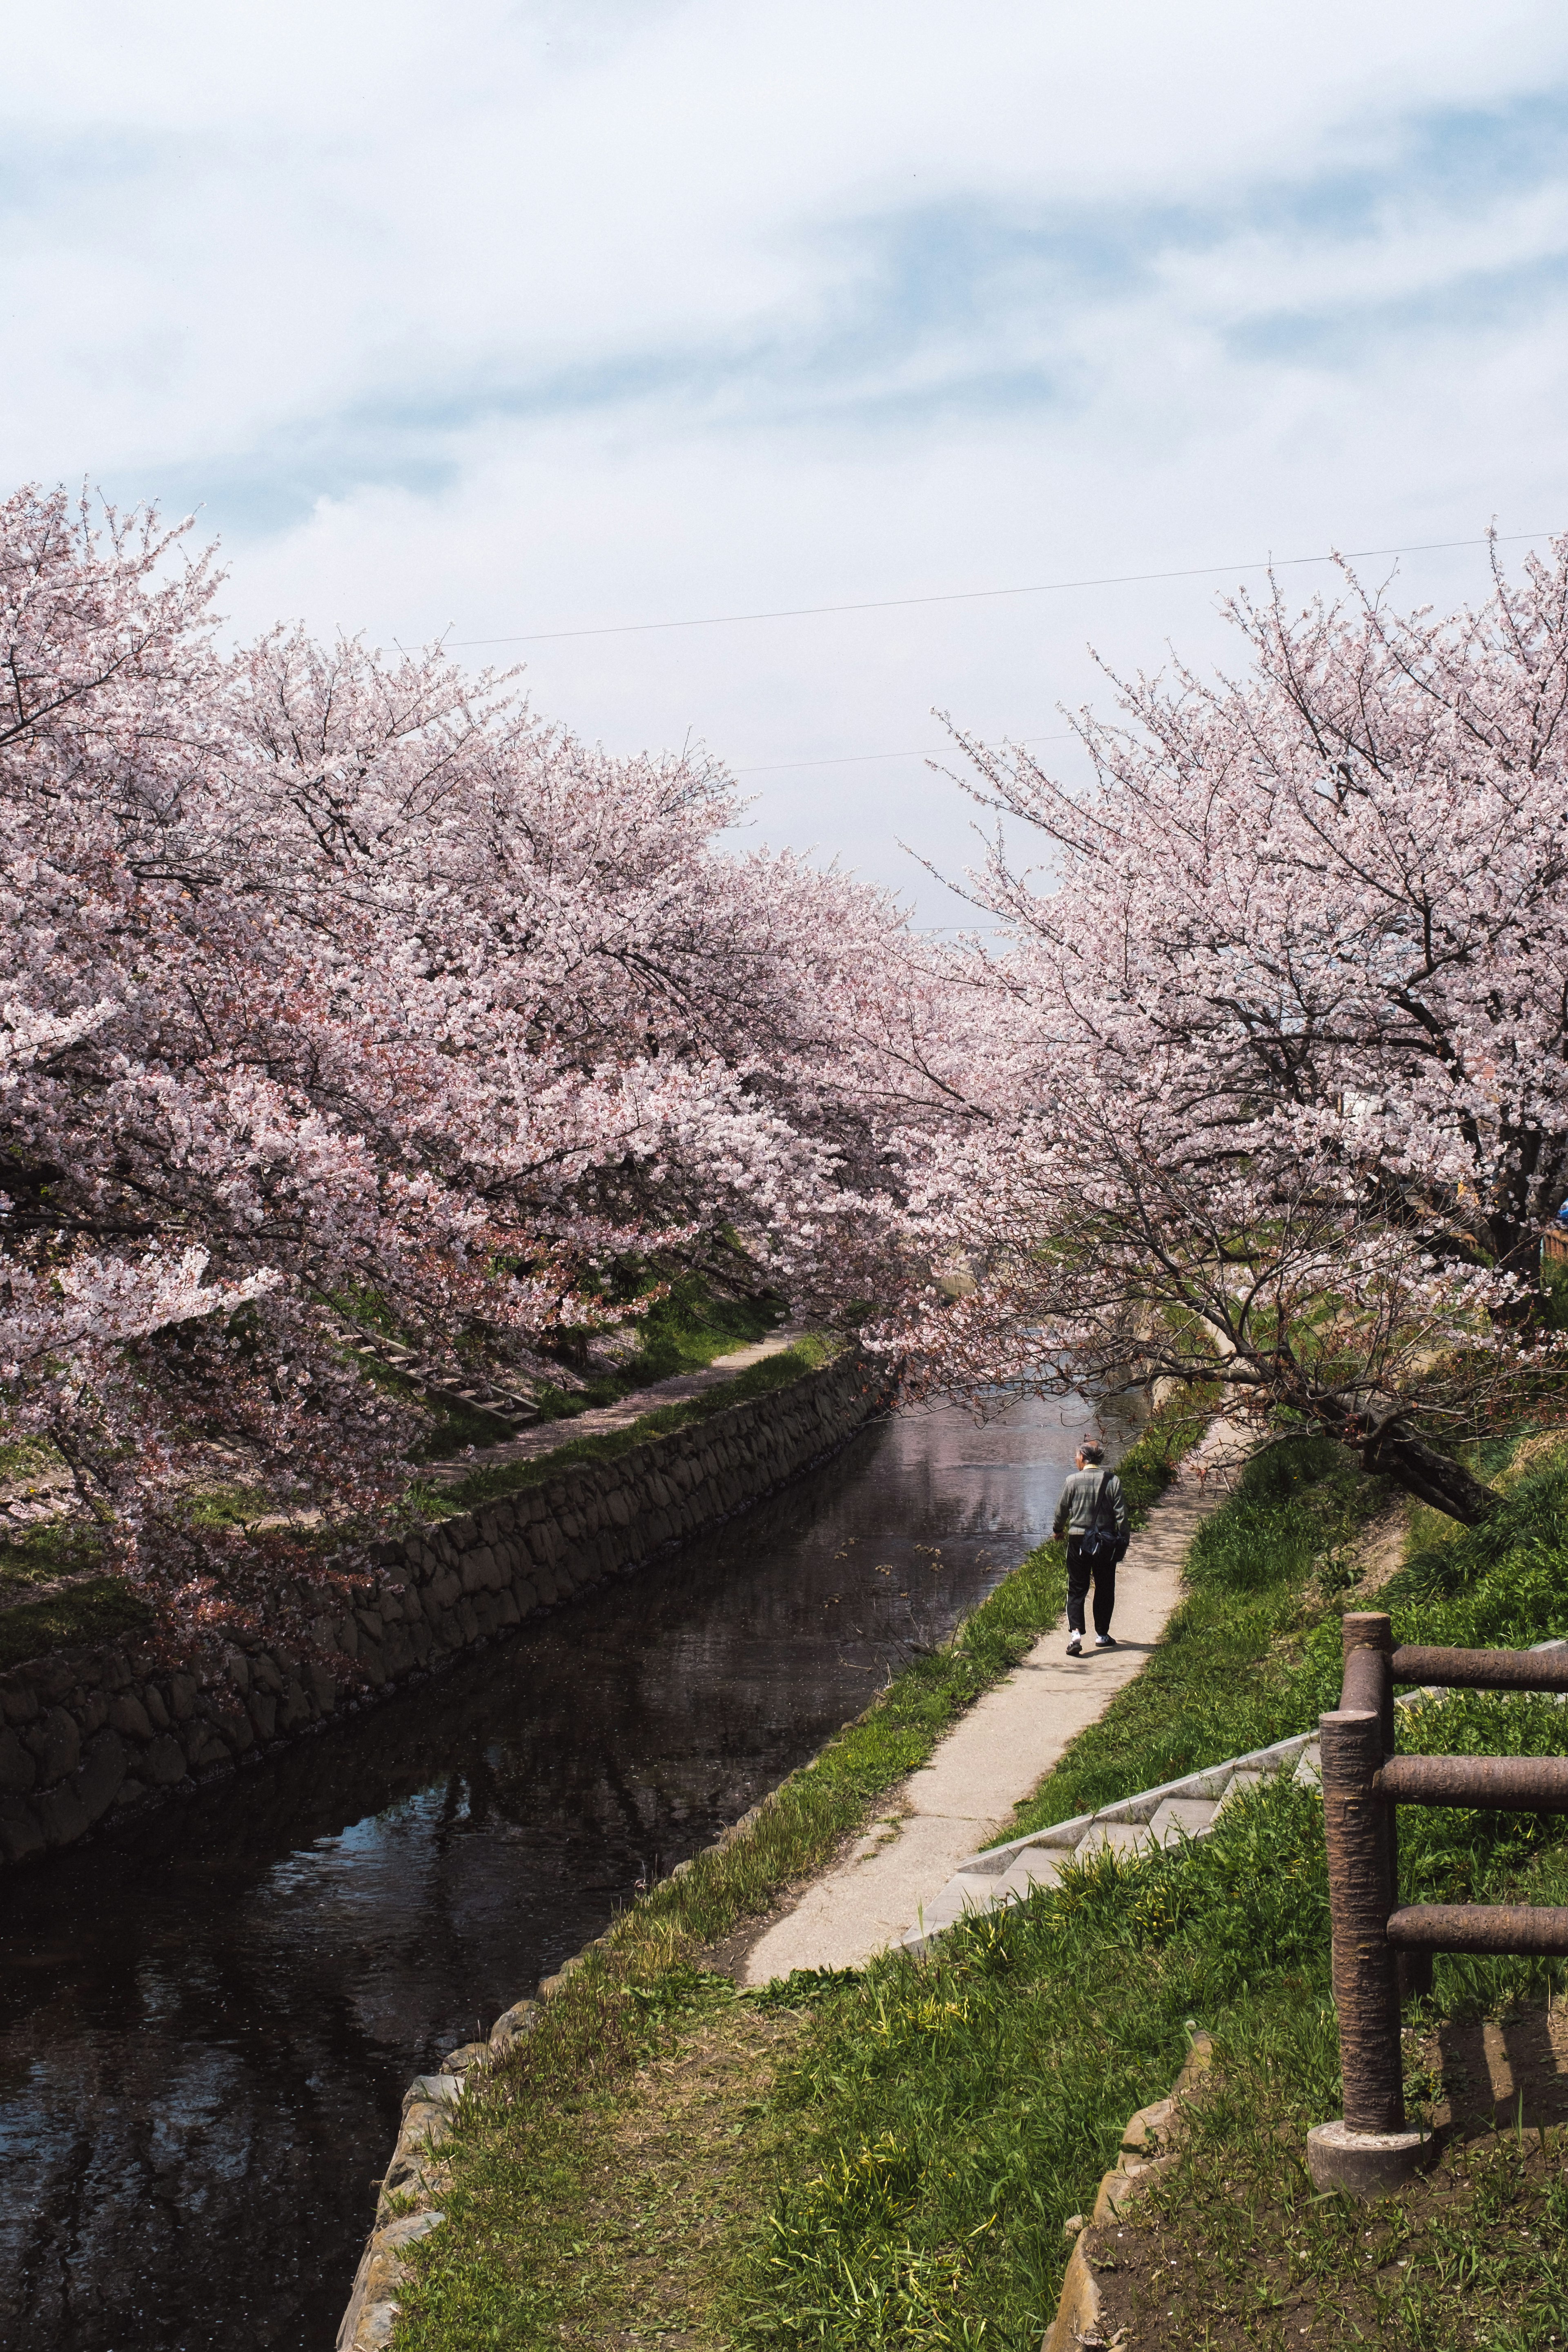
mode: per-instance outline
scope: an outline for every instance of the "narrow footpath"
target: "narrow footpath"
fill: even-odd
[[[510,1440],[420,1465],[420,1475],[440,1485],[458,1480],[480,1467],[488,1469],[532,1459],[582,1438],[600,1435],[626,1428],[648,1412],[698,1397],[730,1381],[752,1365],[785,1351],[806,1334],[807,1326],[792,1322],[781,1325],[763,1339],[713,1359],[706,1368],[671,1377],[629,1392],[611,1404],[559,1419],[537,1422]]]
[[[1058,1762],[1068,1745],[1142,1670],[1180,1599],[1183,1564],[1197,1527],[1221,1502],[1247,1445],[1233,1425],[1220,1420],[1184,1463],[1173,1484],[1153,1507],[1119,1569],[1114,1650],[1068,1658],[1066,1619],[1038,1642],[1010,1677],[983,1696],[941,1741],[929,1764],[911,1775],[892,1796],[886,1818],[762,1929],[742,1960],[738,1981],[753,1989],[797,1969],[861,1967],[872,1955],[898,1942],[968,1856],[1010,1830],[1015,1808]]]

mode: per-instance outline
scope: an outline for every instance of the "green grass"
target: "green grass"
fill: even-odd
[[[1033,2352],[1056,2305],[1068,2213],[1086,2210],[1131,2110],[1168,2090],[1194,2014],[1216,2034],[1222,2081],[1184,2180],[1179,2243],[1205,2279],[1258,2274],[1274,2247],[1247,2238],[1288,2225],[1330,2317],[1337,2267],[1365,2263],[1361,2228],[1313,2203],[1295,2156],[1305,2123],[1338,2112],[1320,1804],[1292,1786],[1273,1786],[1235,1809],[1204,1843],[1121,1868],[1103,1860],[1023,1906],[953,1930],[921,1965],[900,1959],[745,1998],[700,1967],[703,1950],[834,1845],[1060,1604],[1060,1562],[1048,1547],[1002,1587],[942,1657],[921,1661],[731,1841],[635,1906],[545,2007],[540,2026],[462,2117],[445,2229],[423,2248],[400,2347],[601,2345],[656,2316],[700,2347],[952,2346]],[[1050,1776],[1028,1818],[1047,1822],[1305,1727],[1338,1694],[1338,1612],[1353,1597],[1353,1540],[1385,1496],[1325,1445],[1279,1448],[1253,1465],[1194,1546],[1191,1590],[1166,1646]],[[1556,1631],[1563,1610],[1563,1470],[1522,1476],[1487,1527],[1423,1549],[1386,1591],[1403,1637],[1527,1643]],[[1516,2251],[1498,2268],[1492,2155],[1453,2181],[1455,2200],[1360,2311],[1363,2339],[1393,2347],[1544,2347]],[[1548,1823],[1518,1817],[1413,1810],[1401,1818],[1405,1897],[1568,1900],[1568,1857]],[[1406,1748],[1562,1748],[1563,1717],[1549,1702],[1475,1696],[1403,1716]],[[1457,2018],[1543,1996],[1548,1964],[1443,1957],[1436,1963],[1436,2004]],[[671,2083],[729,2064],[731,2087],[686,2135],[687,2154],[634,2192],[636,2146],[668,2146]],[[1521,2208],[1550,2255],[1549,2184],[1520,2178]],[[1293,2184],[1278,2212],[1220,2186],[1263,2178]],[[1214,2341],[1284,2345],[1273,2303],[1257,2324]],[[1434,2088],[1413,2046],[1411,2096]],[[1457,2245],[1473,2285],[1449,2291]]]
[[[939,1649],[911,1660],[868,1710],[778,1788],[729,1839],[696,1856],[625,1912],[545,2005],[541,2021],[484,2091],[465,2105],[454,2149],[458,2179],[442,2200],[448,2223],[421,2255],[421,2284],[399,2327],[400,2347],[595,2343],[617,2271],[605,2252],[614,2231],[604,2212],[626,2168],[612,2156],[641,2099],[638,2071],[670,2058],[693,2035],[733,2012],[735,2032],[752,2033],[752,2003],[737,2003],[728,1981],[702,1971],[701,1957],[829,1857],[846,1835],[864,1827],[879,1800],[929,1758],[943,1732],[1059,1618],[1066,1592],[1062,1547],[1051,1543],[1036,1550]],[[1153,1423],[1119,1466],[1131,1512],[1141,1517],[1168,1482],[1174,1462],[1197,1433],[1169,1415]],[[747,2101],[732,2129],[750,2141],[760,2136],[756,2100]]]
[[[74,1587],[68,1591],[40,1601],[21,1603],[0,1612],[0,1671],[59,1649],[106,1642],[152,1624],[152,1613],[120,1577],[101,1577]]]
[[[775,2094],[796,2113],[786,2179],[747,2249],[730,2316],[734,2344],[1034,2346],[1050,2315],[1066,2253],[1062,2221],[1087,2208],[1129,2113],[1170,2086],[1185,2013],[1202,2017],[1240,2083],[1268,2061],[1271,2104],[1235,2099],[1229,2140],[1208,2134],[1207,2216],[1188,2228],[1194,2263],[1247,2228],[1223,2190],[1273,2133],[1337,2113],[1321,1806],[1291,1786],[1276,1786],[1234,1811],[1204,1844],[1127,1868],[1093,1864],[1016,1912],[955,1930],[922,1968],[881,1961],[827,1996]],[[1029,1810],[1033,1826],[1306,1727],[1338,1693],[1338,1624],[1350,1538],[1382,1496],[1323,1447],[1308,1444],[1264,1457],[1194,1545],[1191,1591],[1166,1648],[1076,1746]],[[1418,1559],[1388,1591],[1405,1638],[1452,1638],[1485,1623],[1492,1640],[1539,1639],[1554,1630],[1563,1604],[1562,1555],[1554,1585],[1541,1571],[1563,1497],[1558,1472],[1523,1482],[1506,1505],[1512,1540],[1493,1522],[1444,1548],[1440,1596],[1430,1559]],[[1563,1901],[1568,1857],[1549,1822],[1411,1808],[1400,1821],[1405,1898]],[[1405,1716],[1401,1743],[1413,1750],[1562,1751],[1563,1717],[1549,1702],[1474,1697]],[[1548,1963],[1440,1957],[1434,2000],[1449,2018],[1543,1997],[1554,1976]],[[1395,2294],[1385,2343],[1471,2344],[1473,2334],[1399,2335],[1415,2306]]]
[[[765,1338],[784,1318],[784,1303],[773,1294],[719,1298],[699,1275],[676,1274],[667,1297],[654,1305],[637,1327],[638,1351],[613,1370],[599,1372],[580,1390],[541,1387],[535,1398],[546,1418],[565,1417],[616,1402],[643,1387],[707,1367],[717,1357]]]

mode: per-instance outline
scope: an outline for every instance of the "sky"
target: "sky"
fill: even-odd
[[[938,712],[1076,774],[1064,711],[1114,699],[1105,674],[1236,663],[1220,601],[1267,562],[1347,551],[1402,603],[1450,605],[1484,592],[1489,526],[1510,563],[1568,520],[1568,11],[1530,0],[1321,0],[1310,10],[1220,0],[975,1],[612,0],[506,7],[495,0],[9,4],[0,104],[0,411],[12,479],[89,481],[120,503],[151,499],[223,544],[230,629],[246,638],[283,616],[391,646],[443,636],[467,663],[521,664],[536,709],[616,751],[703,745],[754,795],[744,839],[791,845],[897,888],[933,927],[967,912],[919,860],[956,877],[975,848]],[[1291,596],[1332,590],[1331,566],[1284,570]]]

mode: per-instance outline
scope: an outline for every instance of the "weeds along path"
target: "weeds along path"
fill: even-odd
[[[1065,1655],[1066,1619],[1037,1642],[1011,1675],[979,1699],[943,1738],[928,1762],[891,1793],[885,1817],[763,1927],[743,1955],[738,1981],[754,1989],[798,1969],[856,1968],[896,1942],[946,1885],[961,1861],[1010,1828],[1013,1811],[1057,1764],[1068,1746],[1143,1669],[1181,1596],[1183,1564],[1197,1527],[1224,1499],[1247,1442],[1223,1417],[1184,1463],[1174,1485],[1152,1506],[1146,1527],[1134,1535],[1118,1575],[1115,1651]]]

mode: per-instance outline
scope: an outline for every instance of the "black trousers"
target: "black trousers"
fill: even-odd
[[[1108,1547],[1093,1560],[1083,1558],[1080,1538],[1069,1536],[1067,1545],[1068,1603],[1068,1630],[1082,1636],[1085,1631],[1085,1602],[1093,1583],[1093,1627],[1098,1634],[1109,1633],[1114,1610],[1118,1546]]]

